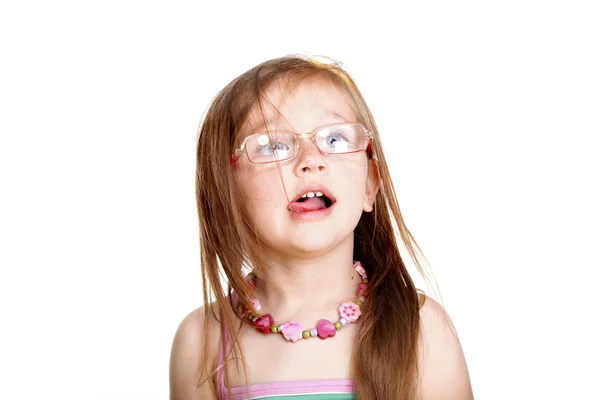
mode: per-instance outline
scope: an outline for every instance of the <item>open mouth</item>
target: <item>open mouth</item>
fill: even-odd
[[[319,211],[330,208],[336,202],[334,198],[331,198],[321,192],[307,192],[294,201],[289,204],[289,210],[293,212],[302,213],[310,212]]]

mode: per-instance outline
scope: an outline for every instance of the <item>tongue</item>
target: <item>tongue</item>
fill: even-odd
[[[325,203],[322,197],[316,197],[309,198],[302,202],[292,202],[289,206],[289,210],[293,212],[308,212],[320,210],[326,208]]]

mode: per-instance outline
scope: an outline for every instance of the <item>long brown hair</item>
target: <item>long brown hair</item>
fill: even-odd
[[[411,399],[418,397],[418,340],[420,332],[419,312],[422,301],[401,256],[400,247],[404,246],[422,276],[428,281],[428,274],[424,271],[422,253],[403,221],[375,122],[370,111],[354,81],[338,63],[325,63],[299,56],[288,56],[267,61],[249,70],[231,82],[215,97],[200,126],[197,150],[196,193],[199,218],[204,304],[216,300],[211,307],[205,307],[206,318],[212,315],[219,320],[221,329],[220,349],[224,349],[223,337],[226,330],[230,336],[231,346],[227,359],[244,359],[240,342],[237,334],[240,324],[240,310],[231,300],[231,288],[237,293],[243,307],[252,308],[245,299],[249,296],[243,270],[244,265],[260,269],[266,262],[261,256],[261,242],[240,201],[241,193],[236,185],[230,159],[239,138],[239,133],[253,107],[264,101],[266,89],[278,79],[298,82],[308,78],[323,78],[334,84],[351,99],[357,120],[375,135],[368,155],[377,164],[381,186],[370,214],[364,211],[354,232],[354,260],[361,260],[371,279],[366,295],[374,300],[365,303],[353,353],[353,372],[356,391],[360,400]],[[198,384],[210,378],[216,372],[206,365],[199,373]],[[204,354],[209,354],[210,329],[205,329]],[[227,280],[229,288],[224,286],[223,278]],[[216,394],[214,379],[210,380]]]

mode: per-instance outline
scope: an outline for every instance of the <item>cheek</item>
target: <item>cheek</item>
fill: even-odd
[[[268,172],[263,173],[257,172],[250,174],[244,174],[237,180],[242,190],[243,196],[242,200],[246,206],[249,215],[254,219],[258,218],[263,219],[273,214],[273,209],[281,208],[283,204],[287,205],[283,191],[280,183],[278,173],[274,178],[272,173]]]
[[[355,189],[354,187],[353,194],[351,204],[352,209],[355,214],[353,214],[359,219],[362,214],[364,206],[365,194],[364,185],[359,185]],[[356,190],[360,188],[362,190]]]
[[[363,211],[366,187],[366,173],[364,169],[357,168],[353,173],[352,178],[347,177],[339,180],[340,184],[338,188],[340,196],[341,194],[340,202],[343,206],[345,215],[349,218],[349,222],[357,223]]]
[[[347,175],[345,180],[344,178],[344,194],[345,192],[350,204],[362,206],[366,192],[367,172],[366,168],[354,168],[351,173]]]

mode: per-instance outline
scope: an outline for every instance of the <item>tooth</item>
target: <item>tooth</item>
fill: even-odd
[[[301,196],[301,198],[306,198],[307,197],[305,193],[304,195]]]
[[[307,195],[307,197],[311,198],[315,196],[314,192],[309,192],[305,195]]]
[[[319,197],[323,196],[323,193],[321,192],[316,192],[316,196]]]

